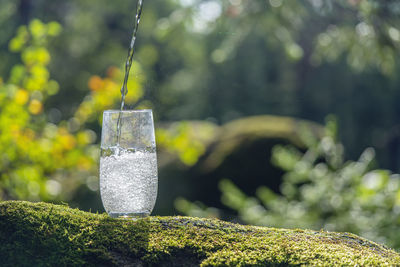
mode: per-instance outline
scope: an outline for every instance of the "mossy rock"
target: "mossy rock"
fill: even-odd
[[[294,230],[238,225],[214,219],[202,219],[186,217],[151,217],[136,220],[114,219],[105,214],[95,214],[72,209],[67,206],[42,203],[34,203],[19,201],[0,202],[0,266],[176,266],[291,266],[298,265],[329,266],[336,265],[367,266],[400,265],[400,255],[391,249],[352,234],[305,230]]]

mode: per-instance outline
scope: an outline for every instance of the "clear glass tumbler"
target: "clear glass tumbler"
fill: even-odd
[[[108,110],[103,112],[102,134],[101,141],[100,176],[100,190],[102,202],[107,213],[112,217],[142,217],[150,215],[154,207],[157,195],[158,182],[156,150],[153,117],[151,110],[131,110],[121,111],[121,116],[120,141],[117,140],[117,123],[120,110]]]

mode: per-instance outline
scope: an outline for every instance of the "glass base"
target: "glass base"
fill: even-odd
[[[147,217],[150,215],[147,213],[116,213],[112,212],[108,214],[110,215],[109,216],[113,218],[128,219],[137,219]]]

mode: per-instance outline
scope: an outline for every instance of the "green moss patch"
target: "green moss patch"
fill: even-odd
[[[187,217],[152,217],[136,220],[113,219],[104,214],[93,214],[70,208],[68,206],[18,201],[0,202],[0,265],[5,266],[160,266],[278,266],[305,265],[320,266],[343,265],[359,266],[378,265],[400,265],[400,254],[384,246],[348,233],[340,233],[292,229],[280,229],[233,224],[214,219],[202,219]]]

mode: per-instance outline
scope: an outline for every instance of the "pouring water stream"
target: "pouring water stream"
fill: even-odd
[[[137,33],[141,17],[143,5],[143,0],[138,0],[137,5],[134,27],[132,37],[129,48],[128,53],[127,59],[125,65],[125,72],[123,84],[121,88],[121,104],[117,122],[117,147],[121,146],[120,145],[121,131],[122,124],[121,115],[124,108],[126,95],[128,92],[127,84],[129,77],[129,73],[133,62],[133,58],[135,51],[135,45]]]

